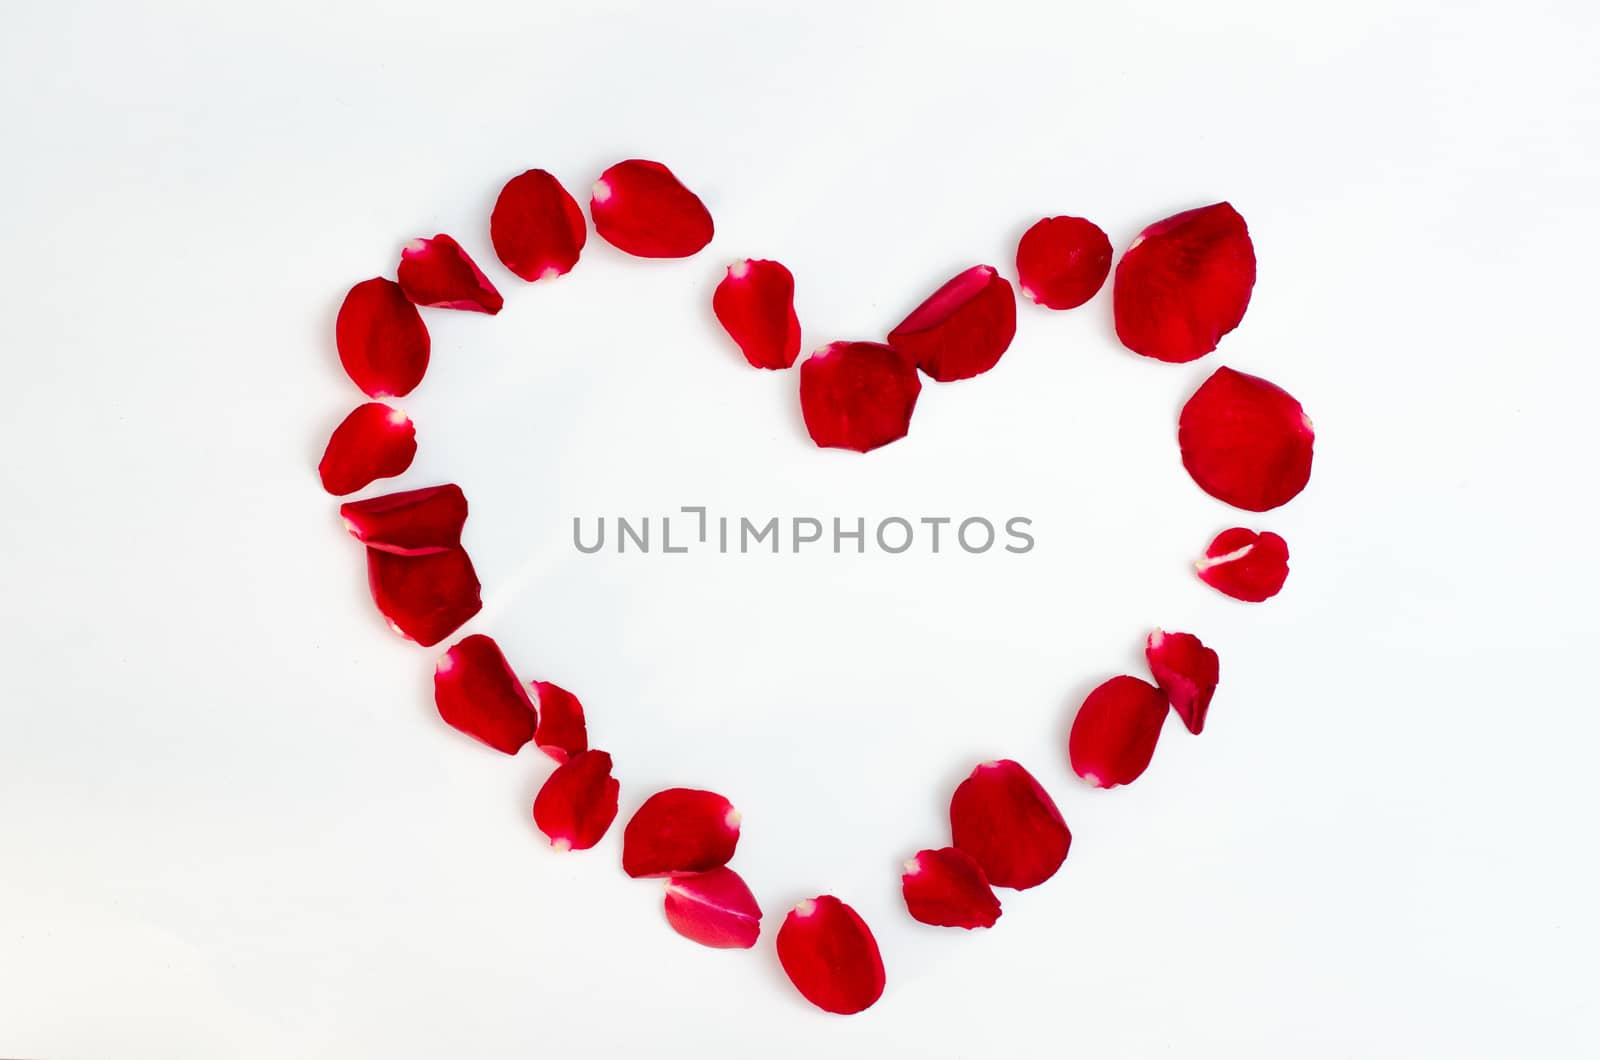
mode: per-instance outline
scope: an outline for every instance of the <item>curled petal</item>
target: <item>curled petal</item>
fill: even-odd
[[[994,367],[1014,338],[1016,323],[1016,302],[1010,283],[991,266],[979,265],[962,272],[945,283],[889,333],[887,344],[905,355],[930,377],[940,382],[972,378]]]
[[[494,640],[485,635],[475,634],[462,639],[440,657],[434,677],[435,702],[440,715],[449,725],[504,753],[515,754],[532,739],[537,725],[536,707]]]
[[[1155,680],[1189,730],[1197,735],[1202,732],[1210,705],[1219,680],[1219,659],[1217,653],[1206,646],[1192,634],[1157,630],[1148,636],[1146,651],[1147,661]]]
[[[426,647],[438,643],[475,615],[481,608],[480,584],[469,557],[464,549],[458,547],[425,555],[407,556],[372,548],[367,549],[369,587],[379,611],[398,634]]]
[[[491,238],[496,254],[507,269],[526,281],[549,279],[567,273],[576,263],[586,242],[587,227],[579,205],[553,175],[543,169],[531,169],[511,179],[502,189],[491,214]]]
[[[1184,466],[1201,489],[1230,505],[1252,511],[1267,511],[1294,498],[1309,481],[1313,456],[1314,430],[1300,403],[1285,391],[1265,380],[1222,366],[1190,398],[1180,413],[1178,439]]]
[[[1256,275],[1256,258],[1245,220],[1226,201],[1174,215],[1145,229],[1124,254],[1116,270],[1113,296],[1116,331],[1123,344],[1136,353],[1169,362],[1189,362],[1215,349],[1221,338],[1238,326],[1248,306]]]
[[[741,877],[731,869],[723,867],[704,873],[668,879],[665,884],[665,914],[670,924],[680,935],[711,948],[746,949],[753,947],[759,936],[762,913],[755,898]]]
[[[1030,773],[1013,760],[1001,760],[982,763],[957,788],[951,800],[950,813],[954,845],[968,854],[981,866],[991,885],[1021,890],[1037,886],[1053,876],[1067,857],[1072,837],[1054,802]]]
[[[503,306],[503,298],[484,274],[454,239],[442,233],[430,239],[415,239],[403,249],[397,274],[400,286],[409,300],[422,306],[480,312],[491,315],[497,314]]]
[[[551,682],[535,681],[531,685],[539,712],[539,724],[534,738],[537,746],[556,761],[560,762],[587,750],[587,735],[584,713],[579,698]]]
[[[424,555],[458,547],[468,511],[467,502],[460,488],[453,483],[402,492],[342,504],[340,513],[350,533],[367,547],[402,555]]]
[[[905,863],[902,878],[902,888],[908,911],[913,918],[925,924],[969,929],[992,927],[1001,914],[1001,907],[981,867],[971,856],[954,847],[935,850],[924,850]]]
[[[628,875],[635,878],[706,872],[725,865],[734,853],[740,834],[740,816],[727,799],[709,791],[673,787],[651,795],[629,821],[624,831],[623,868]]]
[[[1245,528],[1223,530],[1208,547],[1205,558],[1195,563],[1201,580],[1224,594],[1245,602],[1260,602],[1278,594],[1287,578],[1289,553],[1284,538],[1269,531],[1258,533]]]
[[[1074,719],[1069,738],[1069,751],[1072,768],[1077,775],[1096,787],[1109,788],[1132,782],[1143,773],[1151,761],[1168,709],[1168,697],[1158,688],[1132,676],[1116,676],[1104,682],[1089,694]]]
[[[828,1012],[847,1015],[862,1011],[879,1000],[885,985],[885,972],[879,948],[869,927],[853,908],[829,894],[799,902],[787,916],[775,940],[779,960],[796,989],[812,1004]]]
[[[1022,293],[1037,304],[1051,309],[1066,310],[1082,305],[1099,291],[1108,276],[1112,258],[1112,247],[1106,234],[1097,226],[1082,217],[1060,216],[1040,220],[1027,230],[1019,242],[1016,259],[1018,279]]]
[[[693,255],[710,242],[714,233],[713,219],[702,202],[665,166],[657,162],[634,159],[621,162],[607,169],[592,188],[591,214],[600,237],[626,253],[646,258],[678,258]]]
[[[382,403],[372,402],[357,407],[337,426],[331,436],[318,468],[324,490],[334,495],[345,495],[363,488],[375,480],[401,474],[409,467],[416,453],[415,426],[404,412]]]
[[[731,266],[713,294],[713,310],[719,321],[753,367],[772,369],[786,369],[792,366],[800,349],[800,327],[794,306],[794,279],[789,270],[777,261],[747,259]]]
[[[557,767],[544,784],[536,797],[533,809],[535,823],[554,848],[561,851],[589,849],[599,842],[615,818],[618,808],[619,783],[611,776],[612,758],[605,751],[591,750],[577,753]]]
[[[377,277],[354,285],[342,303],[336,322],[336,341],[341,363],[351,379],[368,396],[379,399],[401,397],[411,392],[424,376],[429,360],[430,336],[416,308],[395,282]]]
[[[862,342],[836,342],[818,349],[800,365],[800,398],[804,420],[811,437],[817,446],[866,452],[905,437],[922,386],[913,363],[889,346]]]

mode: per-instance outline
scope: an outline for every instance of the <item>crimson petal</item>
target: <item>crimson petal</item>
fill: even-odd
[[[992,927],[1001,914],[1001,907],[980,865],[969,855],[954,846],[936,850],[923,850],[905,863],[902,878],[902,890],[908,911],[913,918],[925,924],[969,929]]]
[[[890,346],[863,342],[836,342],[820,348],[802,363],[800,373],[800,398],[804,420],[811,437],[817,446],[866,452],[905,437],[922,386],[913,363]]]
[[[336,322],[336,343],[342,365],[351,379],[368,396],[379,399],[404,396],[412,391],[424,376],[429,360],[430,336],[416,308],[394,281],[375,277],[352,286],[341,305]]]
[[[494,640],[482,634],[473,634],[456,643],[439,659],[434,678],[435,701],[440,715],[449,725],[504,753],[515,754],[532,739],[537,726],[536,707]]]
[[[437,644],[481,610],[481,587],[469,557],[463,548],[457,547],[440,552],[416,556],[404,556],[374,548],[367,549],[369,587],[378,609],[397,633],[425,647]]]
[[[1213,540],[1204,559],[1195,563],[1201,580],[1224,594],[1246,602],[1261,602],[1277,594],[1285,583],[1288,573],[1288,547],[1283,537],[1269,531],[1259,533],[1237,526],[1224,531]]]
[[[1108,788],[1130,783],[1143,773],[1151,761],[1168,709],[1168,699],[1160,689],[1137,678],[1123,675],[1111,678],[1092,691],[1085,700],[1074,719],[1069,738],[1069,755],[1074,772],[1093,786]]]
[[[402,492],[342,504],[340,513],[348,530],[356,539],[369,547],[401,555],[426,555],[460,546],[462,529],[468,513],[467,502],[460,488],[453,483]]]
[[[632,255],[650,258],[678,258],[693,255],[710,242],[714,233],[713,219],[700,199],[680,182],[667,167],[658,162],[634,159],[621,162],[607,169],[593,187],[590,209],[598,234],[616,248]]]
[[[404,412],[382,403],[373,402],[358,406],[333,431],[318,468],[323,487],[330,495],[345,495],[363,488],[375,480],[401,474],[410,466],[417,449],[414,424]]]
[[[550,841],[553,848],[561,851],[589,849],[599,842],[615,818],[618,808],[619,782],[611,776],[612,760],[608,753],[596,749],[578,753],[556,768],[544,783],[535,799],[533,815],[537,827]]]
[[[502,189],[491,214],[490,231],[495,252],[507,269],[526,281],[549,279],[567,273],[576,263],[586,242],[587,227],[579,205],[553,175],[543,169],[531,169],[511,179]]]
[[[753,367],[771,369],[786,369],[792,366],[798,355],[801,339],[800,327],[794,306],[794,280],[790,270],[776,261],[747,259],[731,266],[713,294],[713,310],[719,321]]]
[[[1192,634],[1157,630],[1149,635],[1146,648],[1147,662],[1156,681],[1188,729],[1196,736],[1202,732],[1208,711],[1219,680],[1219,657]]]
[[[1201,489],[1230,505],[1252,511],[1268,511],[1292,500],[1309,481],[1313,456],[1314,430],[1300,403],[1284,390],[1263,379],[1222,366],[1189,398],[1179,417],[1178,440],[1184,466]]]
[[[1067,857],[1072,837],[1054,802],[1030,773],[1013,760],[1001,760],[982,763],[957,787],[950,804],[953,844],[971,856],[982,867],[991,885],[1021,890],[1037,886],[1052,877]]]
[[[886,981],[881,954],[870,928],[854,909],[833,896],[825,895],[799,902],[787,916],[777,936],[776,947],[780,963],[799,992],[814,1005],[828,1012],[847,1015],[867,1009],[881,997]]]
[[[1041,306],[1057,310],[1072,309],[1090,300],[1102,287],[1110,271],[1112,248],[1107,235],[1096,225],[1081,217],[1061,216],[1042,219],[1029,228],[1019,242],[1016,258],[1018,280],[1022,294]]]
[[[1214,350],[1222,337],[1237,327],[1246,312],[1256,275],[1256,258],[1246,222],[1229,203],[1223,202],[1171,216],[1145,229],[1128,248],[1117,268],[1113,294],[1116,331],[1124,345],[1140,354],[1172,363],[1189,362]]]
[[[762,913],[756,899],[741,877],[731,869],[723,867],[704,873],[667,879],[665,886],[664,912],[672,928],[686,938],[712,948],[745,949],[753,947],[759,936]]]
[[[561,762],[587,750],[587,730],[582,705],[575,695],[550,682],[536,681],[531,683],[539,713],[539,724],[534,738],[537,746],[556,761]]]
[[[713,792],[673,787],[650,796],[629,821],[624,831],[623,870],[632,878],[700,873],[723,866],[732,857],[740,835],[740,816],[727,799]]]
[[[1016,301],[1010,283],[989,265],[971,267],[946,282],[888,334],[888,345],[903,353],[931,378],[943,382],[970,378],[988,371],[995,365],[1014,339],[1016,323]]]
[[[503,297],[456,241],[446,234],[438,234],[431,239],[415,239],[403,249],[397,273],[399,284],[408,299],[421,306],[480,312],[491,315],[497,314],[503,306]]]

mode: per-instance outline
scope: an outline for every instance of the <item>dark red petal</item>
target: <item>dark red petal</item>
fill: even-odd
[[[537,725],[536,707],[494,640],[485,635],[473,634],[456,643],[439,659],[434,678],[435,701],[440,715],[449,725],[504,753],[515,754],[533,738]]]
[[[431,239],[415,239],[403,249],[397,273],[400,287],[412,302],[423,306],[497,314],[503,306],[502,296],[455,240],[446,234],[438,234]]]
[[[1207,584],[1231,597],[1248,602],[1261,602],[1277,594],[1285,583],[1288,572],[1288,549],[1284,538],[1272,532],[1257,533],[1245,528],[1231,528],[1218,535],[1208,548],[1206,557],[1195,564],[1200,577]]]
[[[356,539],[369,547],[401,555],[426,555],[460,546],[462,529],[468,513],[467,501],[459,487],[453,484],[436,486],[401,492],[343,504],[340,513],[348,530]]]
[[[1190,398],[1180,413],[1178,439],[1184,466],[1201,489],[1230,505],[1253,511],[1265,511],[1280,506],[1299,494],[1310,478],[1315,431],[1299,402],[1285,391],[1265,380],[1222,366]]]
[[[677,788],[660,791],[648,798],[628,823],[624,832],[623,866],[626,873],[634,878],[705,872],[722,866],[732,857],[740,835],[740,816],[727,799],[710,791]]]
[[[926,925],[967,928],[992,927],[1001,914],[1001,907],[981,867],[971,856],[954,846],[937,850],[922,850],[904,865],[902,888],[908,911],[913,918]]]
[[[953,843],[981,865],[991,885],[1021,890],[1037,886],[1055,874],[1067,856],[1072,836],[1053,801],[1038,782],[1014,760],[1001,760],[982,763],[955,789],[950,808]]]
[[[491,214],[491,238],[496,254],[507,269],[526,281],[554,278],[569,271],[576,263],[586,242],[587,227],[579,205],[553,175],[543,169],[531,169],[513,178],[502,189]]]
[[[758,368],[786,369],[792,366],[800,350],[800,328],[794,305],[794,280],[789,270],[777,261],[747,259],[730,266],[714,292],[713,307],[715,315],[751,365]]]
[[[537,746],[556,761],[560,762],[587,750],[587,734],[583,709],[578,698],[571,693],[550,682],[536,681],[531,683],[539,713],[539,724],[534,738]]]
[[[533,815],[537,827],[550,840],[552,847],[561,851],[590,849],[603,837],[618,812],[619,782],[611,777],[612,759],[608,753],[596,749],[579,753],[557,767],[544,784],[535,799]]]
[[[1188,362],[1214,350],[1222,337],[1239,325],[1248,305],[1256,274],[1255,251],[1244,219],[1226,201],[1175,215],[1146,228],[1128,248],[1117,268],[1113,293],[1116,330],[1123,344],[1137,353],[1168,362]]]
[[[665,913],[670,924],[680,935],[711,948],[747,949],[754,946],[759,936],[762,913],[755,898],[741,877],[731,869],[724,867],[700,874],[670,878],[665,885]]]
[[[344,495],[357,491],[377,479],[400,475],[410,466],[417,449],[414,424],[404,412],[381,403],[362,404],[350,413],[334,430],[319,464],[319,473],[324,489],[332,495]]]
[[[592,188],[591,215],[600,236],[617,248],[632,255],[650,258],[675,258],[691,256],[710,242],[714,233],[713,219],[700,199],[677,179],[667,167],[657,162],[634,159],[621,162],[606,170]]]
[[[886,345],[862,342],[836,342],[820,348],[802,363],[800,373],[800,400],[807,429],[817,446],[866,452],[905,437],[922,386],[913,362]]]
[[[869,927],[854,909],[829,894],[799,902],[785,919],[775,943],[780,963],[799,992],[811,1003],[827,1012],[847,1015],[864,1010],[879,1000],[885,985],[885,972],[880,952]]]
[[[408,300],[397,283],[383,278],[373,278],[354,285],[342,303],[336,322],[336,342],[342,366],[359,388],[369,396],[378,399],[405,396],[422,380],[429,361],[430,336],[415,306]]]
[[[907,356],[925,373],[937,381],[952,381],[974,377],[993,368],[1012,341],[1016,325],[1016,302],[1010,283],[991,266],[979,265],[962,272],[944,284],[889,333],[887,344]]]
[[[367,549],[369,586],[378,609],[397,633],[423,646],[431,646],[442,640],[481,610],[480,584],[466,551],[458,547],[446,551],[417,556],[405,556],[372,548]]]
[[[1206,646],[1192,634],[1157,630],[1148,636],[1146,651],[1147,661],[1155,680],[1189,730],[1197,735],[1202,732],[1210,704],[1219,681],[1219,659],[1217,653]]]
[[[1113,251],[1108,237],[1098,226],[1083,218],[1068,216],[1041,219],[1028,229],[1019,242],[1016,259],[1019,284],[1022,294],[1039,305],[1058,310],[1072,309],[1085,303],[1099,291],[1109,273]]]
[[[1168,709],[1168,698],[1159,688],[1132,676],[1116,676],[1104,682],[1088,695],[1074,719],[1069,738],[1069,754],[1073,770],[1080,777],[1096,787],[1109,788],[1132,782],[1143,773],[1151,761]]]

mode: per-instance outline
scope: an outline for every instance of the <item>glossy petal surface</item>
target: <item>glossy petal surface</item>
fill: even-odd
[[[817,446],[866,452],[905,437],[922,386],[913,362],[890,347],[873,343],[841,342],[822,347],[801,364],[800,395],[803,417],[810,435]]]
[[[532,739],[537,725],[536,709],[527,692],[494,640],[488,636],[475,634],[462,639],[439,658],[434,677],[435,701],[439,714],[447,724],[493,748],[513,755]]]
[[[914,362],[921,371],[938,381],[945,382],[974,377],[991,369],[1009,347],[1016,329],[1016,300],[1010,283],[991,266],[979,265],[962,272],[942,285],[890,332],[886,343]]]
[[[563,275],[577,263],[587,240],[587,226],[579,205],[553,175],[543,169],[531,169],[509,180],[501,191],[491,214],[490,233],[495,252],[506,268],[522,279],[531,282]]]
[[[779,931],[776,944],[779,960],[792,983],[807,1000],[825,1011],[838,1014],[852,1014],[868,1008],[881,997],[885,984],[885,971],[879,949],[870,928],[854,909],[829,894],[799,902],[788,915]]]
[[[399,285],[387,279],[373,278],[354,285],[342,303],[336,322],[336,341],[341,363],[351,379],[368,396],[379,399],[401,397],[411,392],[424,376],[429,361],[431,338],[414,304],[404,294]]]
[[[1078,776],[1096,787],[1109,788],[1130,783],[1143,773],[1151,761],[1169,705],[1166,695],[1157,687],[1134,677],[1124,675],[1111,678],[1090,693],[1075,716],[1069,739],[1069,752],[1073,770]]]
[[[373,402],[358,406],[333,431],[318,468],[323,488],[336,497],[358,491],[378,479],[399,475],[409,468],[417,449],[414,424],[404,412],[381,403]]]
[[[1256,275],[1256,258],[1245,220],[1226,202],[1176,214],[1145,229],[1130,246],[1117,266],[1113,293],[1116,330],[1123,344],[1136,353],[1169,362],[1189,362],[1214,350],[1223,336],[1238,327],[1248,306]]]
[[[982,763],[957,788],[951,800],[950,813],[954,845],[968,854],[982,867],[991,885],[1021,890],[1037,886],[1053,876],[1067,856],[1072,837],[1056,806],[1037,780],[1015,761],[1001,760]]]

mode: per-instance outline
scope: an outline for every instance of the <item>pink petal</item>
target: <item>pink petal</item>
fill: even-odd
[[[902,888],[908,911],[915,920],[930,925],[970,929],[992,927],[1001,914],[1001,907],[981,867],[971,856],[954,846],[937,850],[922,850],[904,865]]]
[[[1016,331],[1016,302],[1010,283],[991,266],[979,265],[962,272],[944,284],[889,333],[887,344],[905,355],[936,381],[952,381],[974,377],[992,369],[1009,346]]]
[[[440,715],[449,725],[504,753],[515,754],[532,739],[537,725],[536,707],[494,640],[485,635],[473,634],[456,643],[438,661],[434,678],[435,701]]]
[[[579,752],[557,767],[544,784],[535,799],[533,815],[537,827],[550,841],[553,848],[561,851],[590,849],[603,837],[618,812],[619,782],[611,777],[612,759],[607,752],[596,750]]]
[[[713,219],[700,199],[684,186],[664,164],[635,159],[621,162],[606,170],[592,188],[591,215],[600,236],[617,248],[632,255],[650,258],[677,258],[691,256],[710,242],[714,233]]]
[[[705,872],[722,866],[732,857],[740,835],[740,816],[727,799],[709,791],[673,787],[650,796],[629,821],[624,831],[623,870],[634,878]]]
[[[1266,511],[1288,502],[1302,490],[1310,478],[1315,431],[1297,399],[1268,381],[1222,366],[1190,398],[1180,413],[1178,439],[1184,465],[1201,489],[1230,505],[1253,511]]]
[[[880,952],[869,927],[853,908],[829,894],[799,902],[786,918],[775,941],[779,960],[796,989],[811,1003],[827,1012],[850,1015],[872,1006],[882,994],[885,984],[885,972]]]
[[[1208,710],[1219,680],[1219,659],[1217,653],[1206,646],[1192,634],[1157,630],[1148,636],[1146,651],[1147,661],[1155,680],[1189,730],[1197,735],[1202,732]]]
[[[1102,287],[1109,273],[1113,251],[1108,237],[1098,226],[1081,217],[1060,216],[1040,220],[1027,230],[1019,242],[1016,259],[1018,278],[1022,293],[1037,304],[1056,310],[1072,309],[1090,300]]]
[[[400,397],[410,393],[423,378],[429,360],[430,336],[415,306],[407,299],[398,284],[384,278],[373,278],[354,285],[342,303],[336,322],[336,342],[341,362],[349,376],[366,395],[379,399]]]
[[[1256,274],[1255,252],[1244,220],[1226,201],[1175,215],[1146,228],[1128,248],[1117,268],[1113,293],[1116,330],[1123,344],[1137,353],[1168,362],[1189,362],[1215,349],[1221,338],[1239,325],[1248,305]]]
[[[350,533],[367,547],[402,555],[424,555],[459,547],[468,509],[464,495],[457,485],[446,484],[345,503],[339,510]]]
[[[699,874],[668,879],[665,885],[665,913],[670,924],[679,934],[691,940],[712,948],[747,949],[753,947],[759,936],[762,913],[755,898],[741,877],[731,869],[724,867]]]
[[[537,746],[556,761],[560,762],[587,750],[587,734],[584,713],[579,699],[571,693],[550,682],[536,681],[530,683],[539,712],[539,724],[534,738]]]
[[[772,369],[786,369],[792,366],[800,349],[800,327],[794,306],[794,279],[789,270],[777,261],[748,259],[730,266],[713,294],[713,310],[719,321],[753,367]]]
[[[957,788],[951,800],[950,813],[954,845],[972,857],[982,867],[991,885],[1021,890],[1037,886],[1053,876],[1067,856],[1072,836],[1053,801],[1038,782],[1014,760],[998,760],[980,764]]]
[[[448,235],[439,234],[431,239],[415,239],[403,249],[397,274],[400,287],[411,301],[422,306],[480,312],[492,315],[497,314],[503,306],[502,296],[455,240]]]
[[[1168,697],[1158,688],[1132,676],[1116,676],[1104,682],[1088,695],[1074,719],[1069,738],[1069,753],[1073,771],[1095,787],[1108,788],[1132,782],[1143,773],[1151,761],[1168,709]]]
[[[888,346],[863,342],[836,342],[820,348],[800,365],[800,399],[807,430],[817,446],[866,452],[905,437],[922,385],[912,362]]]
[[[459,547],[445,551],[417,556],[404,556],[374,548],[367,549],[369,586],[378,609],[397,633],[425,647],[438,643],[475,615],[481,608],[480,584],[466,551]]]
[[[1208,585],[1227,595],[1246,602],[1261,602],[1277,594],[1285,583],[1288,572],[1288,549],[1284,539],[1273,532],[1257,532],[1237,527],[1222,531],[1208,547],[1206,557],[1195,564],[1200,577]]]
[[[360,405],[334,429],[318,468],[324,490],[334,495],[345,495],[363,488],[375,480],[402,474],[410,465],[416,452],[415,427],[406,414],[385,404],[375,402]]]
[[[511,179],[503,188],[492,211],[490,224],[491,238],[496,254],[507,269],[526,281],[548,279],[567,273],[576,263],[586,242],[587,226],[578,203],[550,173],[541,169],[531,169]]]

